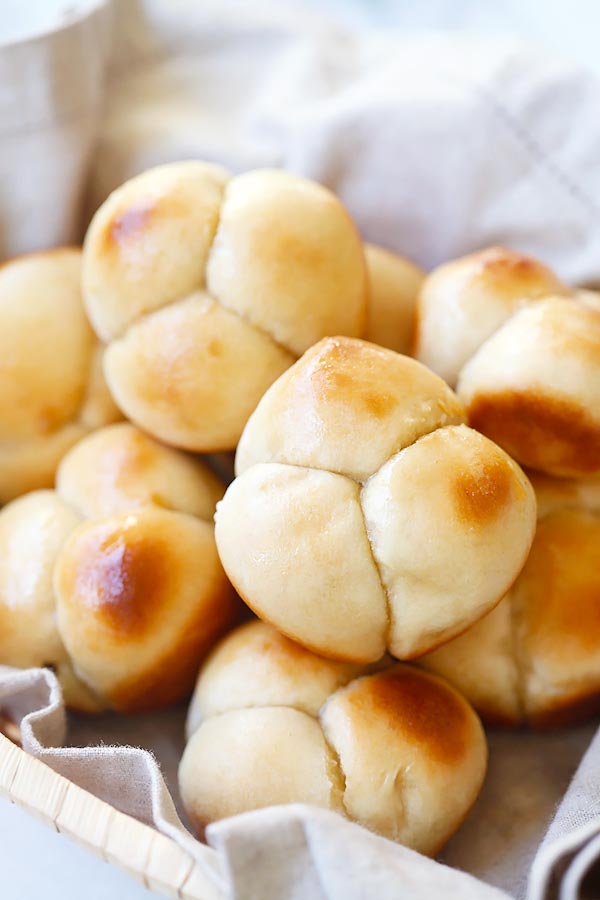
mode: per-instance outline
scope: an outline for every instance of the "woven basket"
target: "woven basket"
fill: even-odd
[[[195,860],[174,841],[154,829],[123,813],[76,785],[24,751],[0,732],[0,795],[25,809],[32,815],[112,864],[117,865],[148,888],[166,896],[183,900],[226,900],[222,894]]]

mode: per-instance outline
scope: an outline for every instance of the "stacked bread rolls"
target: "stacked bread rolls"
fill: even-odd
[[[90,430],[114,422],[120,417],[104,383],[101,364],[101,348],[85,316],[81,292],[81,252],[78,248],[68,247],[28,255],[7,261],[0,268],[0,505],[30,490],[52,486],[57,465],[66,451]]]
[[[572,292],[545,264],[496,247],[441,266],[427,277],[407,260],[362,242],[342,203],[323,186],[274,169],[233,176],[219,166],[194,161],[160,166],[127,182],[107,199],[91,222],[82,252],[66,249],[10,262],[0,272],[0,503],[35,487],[49,487],[58,466],[55,490],[37,490],[8,504],[0,513],[0,662],[22,666],[52,665],[73,709],[130,712],[157,709],[190,693],[201,661],[235,619],[235,589],[260,618],[225,637],[201,668],[190,710],[180,781],[183,800],[198,833],[217,818],[274,803],[298,801],[325,806],[424,853],[437,853],[478,796],[486,765],[486,743],[475,708],[487,721],[540,726],[570,722],[600,705],[598,544],[600,537],[600,306],[594,292]],[[236,477],[227,490],[202,462],[179,451],[226,452],[236,449]],[[117,418],[119,408],[131,421],[84,434]],[[518,463],[530,467],[534,489]]]
[[[479,720],[465,700],[444,682],[406,665],[389,663],[375,672],[355,665],[324,659],[298,646],[264,623],[252,622],[231,633],[214,651],[199,676],[188,719],[188,743],[180,767],[181,792],[188,814],[199,834],[208,823],[233,813],[273,804],[298,801],[331,808],[385,836],[427,854],[435,854],[461,823],[479,792],[486,766],[486,743]]]
[[[157,443],[127,423],[102,428],[76,445],[60,463],[55,491],[38,491],[13,501],[0,512],[0,662],[18,666],[52,666],[56,671],[69,706],[89,712],[109,708],[124,712],[157,709],[184,696],[191,689],[199,663],[208,648],[233,620],[235,608],[233,595],[217,556],[211,519],[223,486],[205,465]]]
[[[458,395],[465,404],[472,425],[498,443],[523,465],[560,477],[580,477],[600,470],[600,306],[570,292],[547,267],[532,259],[501,248],[493,248],[441,266],[425,280],[418,300],[415,345],[415,356],[457,387]]]

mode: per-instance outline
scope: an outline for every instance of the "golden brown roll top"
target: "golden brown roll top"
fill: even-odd
[[[267,391],[247,424],[237,449],[235,466],[238,476],[255,463],[275,462],[328,470],[364,482],[394,454],[437,428],[465,422],[464,408],[456,396],[439,377],[415,361],[364,341],[333,337],[324,339],[314,346]]]
[[[418,301],[414,356],[446,380],[452,387],[456,386],[462,368],[485,341],[517,311],[530,301],[552,295],[567,294],[568,290],[548,267],[536,260],[502,247],[492,247],[442,265],[429,274],[422,285]]]
[[[357,662],[375,661],[387,650],[402,659],[422,654],[460,632],[491,609],[511,585],[527,556],[535,525],[535,503],[529,482],[516,464],[492,442],[462,424],[462,406],[442,380],[415,361],[359,340],[337,338],[321,341],[275,383],[260,402],[241,439],[235,466],[239,475],[217,507],[216,535],[220,556],[227,573],[246,603],[260,616],[308,648],[331,657]]]
[[[220,167],[206,163],[186,162],[156,167],[138,175],[113,192],[96,213],[86,235],[84,247],[83,287],[86,309],[96,332],[107,343],[119,337],[140,317],[176,301],[204,286],[206,262],[216,230],[224,189],[230,175]]]
[[[395,665],[375,673],[314,656],[260,622],[252,622],[233,632],[215,649],[200,674],[188,721],[189,740],[180,767],[180,787],[186,810],[198,832],[214,820],[243,811],[283,802],[304,802],[332,808],[376,832],[425,853],[435,854],[459,825],[479,792],[486,768],[486,745],[481,725],[469,705],[444,682],[407,666]]]
[[[600,550],[600,481],[598,477],[577,482],[532,475],[539,502],[539,520],[536,534],[527,562],[512,588],[496,609],[463,635],[420,660],[430,669],[446,677],[462,691],[487,720],[507,724],[526,722],[536,727],[560,725],[580,719],[600,708]]]
[[[52,486],[57,464],[66,451],[89,430],[116,420],[119,414],[110,397],[100,371],[101,349],[85,316],[80,289],[81,253],[77,248],[61,248],[16,258],[0,266],[0,504],[32,489]]]
[[[217,501],[223,496],[224,485],[208,466],[199,459],[191,457],[160,444],[127,422],[97,431],[78,443],[69,453],[59,467],[57,475],[57,491],[68,504],[87,518],[126,512],[148,505],[182,512],[211,522]]]
[[[369,284],[369,295],[367,328],[364,336],[366,340],[404,354],[410,354],[412,348],[416,305],[419,291],[426,274],[409,260],[372,244],[365,244],[365,253]]]
[[[493,248],[444,265],[425,279],[418,303],[415,356],[456,386],[459,397],[465,404],[471,425],[490,437],[523,464],[553,475],[575,477],[600,471],[600,306],[585,293],[571,294],[545,266],[532,259],[501,248]]]
[[[327,333],[363,334],[366,316],[367,286],[363,249],[355,227],[341,203],[326,189],[305,179],[277,170],[260,170],[231,178],[225,170],[202,162],[186,162],[157,167],[129,181],[111,195],[95,215],[85,240],[83,283],[87,310],[97,333],[110,342],[105,361],[106,378],[119,405],[132,420],[166,442],[189,449],[208,451],[233,449],[248,417],[267,387],[309,346]]]
[[[218,558],[211,519],[222,486],[203,464],[157,443],[128,424],[119,424],[95,432],[70,451],[61,464],[56,491],[35,493],[12,503],[0,512],[0,558],[7,579],[0,579],[0,611],[3,621],[0,661],[22,666],[49,663],[56,668],[69,705],[86,709],[103,706],[122,711],[156,709],[182,697],[191,689],[200,659],[233,619],[235,609],[232,591]],[[94,697],[94,704],[76,694],[71,682]],[[30,629],[21,627],[29,616]]]
[[[212,525],[189,515],[148,507],[129,513],[85,523],[70,536],[55,564],[54,579],[59,630],[77,673],[117,710],[122,712],[158,709],[186,695],[193,683],[198,663],[232,616],[232,603],[215,548]]]
[[[389,670],[356,680],[329,699],[320,714],[325,737],[338,756],[344,781],[343,802],[347,815],[374,831],[429,855],[437,854],[463,820],[477,797],[485,774],[487,755],[485,738],[479,720],[464,699],[441,680],[423,680],[417,669],[398,664]]]

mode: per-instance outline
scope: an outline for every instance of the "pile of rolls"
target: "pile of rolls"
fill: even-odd
[[[443,265],[428,275],[403,257],[364,243],[343,204],[325,187],[283,171],[261,170],[234,176],[215,164],[190,161],[151,168],[117,189],[95,213],[82,248],[60,248],[9,261],[0,268],[0,503],[0,665],[52,667],[70,709],[80,713],[155,711],[192,695],[179,780],[182,800],[198,836],[216,819],[273,804],[301,802],[327,807],[392,840],[435,855],[467,815],[482,786],[488,757],[483,725],[549,727],[573,723],[600,710],[600,302],[596,293],[567,287],[546,265],[505,248],[491,248]],[[235,476],[228,487],[217,474],[216,455],[235,452]]]

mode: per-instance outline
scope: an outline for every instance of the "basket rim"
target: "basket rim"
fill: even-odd
[[[174,840],[156,829],[117,809],[71,781],[25,751],[0,732],[0,796],[19,806],[48,826],[74,841],[112,865],[116,865],[149,889],[180,900],[225,900],[225,894],[219,890],[197,860]]]

